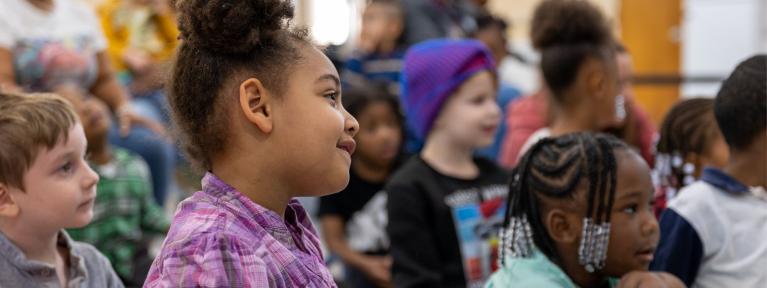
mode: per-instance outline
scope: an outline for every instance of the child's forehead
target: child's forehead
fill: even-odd
[[[628,149],[620,149],[615,152],[616,158],[616,166],[617,171],[616,176],[616,199],[634,196],[640,197],[653,193],[653,186],[648,166],[638,154]]]
[[[79,123],[78,123],[65,134],[60,135],[58,141],[54,146],[49,148],[44,145],[40,145],[37,149],[38,149],[37,157],[33,163],[33,166],[38,163],[44,165],[52,165],[64,159],[79,155],[84,153],[83,148],[87,145],[82,128]]]
[[[643,159],[634,152],[628,149],[615,149],[613,152],[615,156],[615,171],[616,183],[614,199],[630,199],[650,195],[654,192],[649,169]],[[588,165],[594,165],[597,163],[584,163],[585,165],[580,167],[581,173],[573,192],[570,196],[550,203],[559,202],[571,207],[587,204],[590,188],[594,188],[594,201],[599,198],[599,182],[601,177],[610,177],[602,167],[596,170],[598,174],[593,183],[588,173],[589,169]],[[605,183],[606,193],[609,193],[609,178],[607,178],[608,182]],[[554,198],[546,197],[552,200],[558,200]],[[567,177],[563,177],[564,182]],[[590,187],[590,185],[595,185],[594,187]]]
[[[358,115],[353,115],[360,121],[379,121],[398,117],[394,107],[389,103],[383,100],[372,100],[359,110]]]

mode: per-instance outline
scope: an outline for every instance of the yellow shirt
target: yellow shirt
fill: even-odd
[[[105,36],[108,42],[108,47],[107,51],[117,71],[128,70],[123,60],[123,53],[129,48],[145,52],[156,62],[162,62],[169,59],[173,54],[177,45],[179,32],[175,22],[175,16],[171,13],[159,13],[149,6],[135,4],[130,0],[105,0],[98,10]]]

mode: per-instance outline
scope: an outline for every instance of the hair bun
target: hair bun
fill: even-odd
[[[589,44],[596,45],[606,45],[610,43],[611,35],[607,23],[602,14],[599,10],[587,1],[573,0],[548,0],[540,4],[535,11],[532,23],[531,36],[534,47],[539,50],[557,46]]]
[[[217,53],[228,54],[241,54],[250,52],[259,46],[272,40],[281,30],[285,30],[294,14],[293,6],[289,0],[178,0],[176,4],[179,13],[178,20],[182,37],[186,44]]]

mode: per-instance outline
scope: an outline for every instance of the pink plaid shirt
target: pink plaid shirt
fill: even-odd
[[[331,275],[325,266],[319,240],[306,212],[296,199],[291,200],[286,210],[284,219],[274,212],[255,203],[211,173],[207,173],[202,180],[202,190],[180,203],[161,252],[154,261],[144,287],[336,287]]]

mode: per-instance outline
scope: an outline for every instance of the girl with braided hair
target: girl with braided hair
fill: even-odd
[[[658,224],[651,211],[653,190],[649,168],[639,155],[622,142],[611,136],[582,133],[574,133],[555,138],[545,138],[533,145],[513,171],[502,238],[501,269],[493,275],[487,287],[571,287],[680,287],[680,282],[668,274],[646,273],[659,238]]]
[[[656,216],[660,216],[668,201],[672,199],[681,188],[691,184],[699,178],[704,167],[708,166],[717,168],[721,168],[725,166],[729,157],[728,147],[717,125],[714,115],[714,99],[694,98],[679,102],[669,112],[662,123],[660,136],[657,145],[656,165],[653,172],[654,181],[656,186],[655,205]]]

